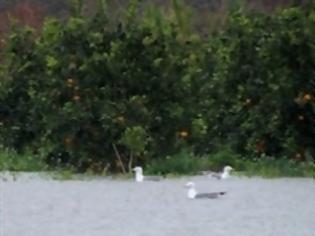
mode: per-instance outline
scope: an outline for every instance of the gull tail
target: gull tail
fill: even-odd
[[[221,174],[219,173],[212,173],[208,175],[209,177],[210,178],[221,179]]]

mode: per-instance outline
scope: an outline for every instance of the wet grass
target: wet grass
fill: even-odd
[[[195,175],[203,171],[209,170],[214,171],[220,171],[224,165],[229,165],[233,166],[235,170],[234,174],[238,175],[253,176],[259,176],[268,178],[285,177],[311,177],[315,178],[315,163],[309,162],[294,161],[286,158],[277,158],[264,156],[248,159],[234,153],[228,149],[224,149],[216,153],[203,156],[196,156],[188,152],[184,151],[172,156],[167,156],[164,158],[154,160],[144,167],[145,174],[156,175],[163,175],[169,178],[177,177],[183,175]],[[74,170],[70,168],[60,168],[52,169],[47,166],[39,155],[35,155],[28,153],[21,154],[11,150],[1,149],[0,154],[0,171],[27,172],[33,172],[50,171],[53,178],[57,180],[68,180],[77,178]],[[132,177],[133,173],[124,174],[116,173],[110,176],[115,179],[128,179]],[[89,171],[84,174],[85,178],[92,178],[96,176],[107,176],[113,173],[94,173]]]
[[[186,152],[180,153],[176,155],[165,157],[167,158],[152,161],[146,168],[146,172],[150,174],[162,174],[183,175],[181,174],[192,175],[197,174],[201,171],[205,171],[209,170],[214,171],[221,171],[225,165],[232,165],[236,171],[234,173],[238,175],[253,176],[259,176],[267,178],[284,177],[311,177],[315,178],[315,163],[309,162],[294,161],[286,158],[278,158],[263,156],[249,159],[240,156],[227,149],[226,149],[216,153],[203,156],[195,156]]]
[[[264,158],[260,158],[253,161],[244,161],[243,166],[244,174],[248,176],[259,176],[272,178],[281,177],[311,177],[315,178],[315,164],[311,162],[300,162],[289,160],[285,158],[281,158],[277,159],[270,157],[266,157]]]
[[[19,153],[15,152],[17,151],[2,148],[1,150],[0,148],[0,170],[15,171],[42,171],[46,169],[47,168],[41,157],[30,153],[31,152]]]

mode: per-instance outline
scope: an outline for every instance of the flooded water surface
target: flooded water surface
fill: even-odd
[[[0,236],[7,236],[163,236],[167,235],[178,236],[309,236],[315,236],[315,181],[311,179],[297,178],[264,179],[258,178],[234,178],[223,181],[214,180],[203,177],[185,177],[154,182],[135,183],[131,180],[121,180],[103,179],[59,181],[35,176],[19,177],[15,180],[0,178]],[[219,199],[187,199],[184,186],[187,181],[194,181],[198,192],[227,191],[227,194]]]

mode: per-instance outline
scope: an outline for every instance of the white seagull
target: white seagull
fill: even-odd
[[[189,199],[208,199],[213,199],[217,198],[222,195],[226,194],[226,192],[218,192],[202,193],[198,193],[195,188],[195,183],[193,182],[189,182],[185,185],[188,189],[187,196]]]
[[[230,176],[230,172],[234,169],[232,167],[228,165],[229,166],[225,166],[223,169],[223,172],[216,173],[212,173],[208,174],[208,177],[212,178],[221,179],[226,179],[230,178],[231,174]]]
[[[160,176],[145,176],[143,175],[143,171],[142,167],[138,166],[136,166],[133,170],[135,173],[135,180],[136,182],[151,181],[159,181],[164,178]]]

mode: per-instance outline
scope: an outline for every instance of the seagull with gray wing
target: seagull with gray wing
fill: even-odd
[[[212,173],[208,174],[209,179],[210,178],[223,179],[227,179],[231,177],[230,173],[233,169],[232,167],[228,165],[229,166],[226,166],[224,167],[222,172],[216,173]]]
[[[215,199],[220,197],[221,196],[226,194],[226,192],[218,192],[202,193],[198,193],[195,188],[195,183],[193,182],[189,182],[184,186],[188,188],[187,197],[190,199]]]
[[[136,166],[133,170],[135,173],[135,180],[136,182],[151,181],[159,181],[163,179],[163,177],[161,176],[145,176],[143,175],[143,171],[142,167],[138,166]]]

